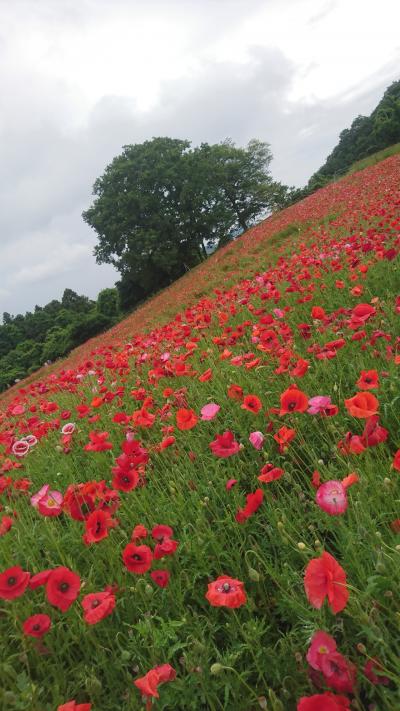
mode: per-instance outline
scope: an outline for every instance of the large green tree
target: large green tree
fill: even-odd
[[[94,252],[98,263],[112,263],[120,272],[124,292],[130,283],[134,294],[142,297],[172,281],[185,271],[206,257],[206,246],[216,245],[246,229],[259,217],[277,206],[282,187],[271,179],[269,168],[272,157],[268,144],[252,140],[246,148],[237,148],[230,139],[216,145],[202,144],[193,150],[187,140],[158,137],[140,144],[125,146],[122,153],[111,162],[93,186],[94,202],[83,214],[84,220],[96,231],[99,240]],[[126,303],[125,293],[122,302]]]

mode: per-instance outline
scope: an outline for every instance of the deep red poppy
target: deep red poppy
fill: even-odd
[[[78,575],[66,567],[61,566],[52,570],[48,577],[46,585],[46,593],[48,601],[54,606],[58,608],[63,612],[66,612],[79,595],[81,581]]]
[[[112,613],[116,603],[115,596],[112,592],[106,591],[96,593],[90,593],[83,597],[81,603],[84,610],[84,621],[91,625],[96,624]]]
[[[139,475],[137,471],[133,469],[122,470],[117,467],[112,480],[112,485],[114,489],[126,492],[128,492],[134,489],[138,486],[139,482]]]
[[[255,414],[258,414],[262,408],[262,402],[257,396],[253,395],[248,395],[244,397],[241,408],[249,411]]]
[[[67,702],[57,708],[57,711],[91,711],[92,705],[91,703],[78,704],[76,701],[72,700],[72,701]]]
[[[21,566],[13,566],[0,574],[0,599],[4,599],[11,600],[20,597],[25,591],[28,585],[30,578],[30,573],[22,570]]]
[[[150,574],[150,575],[152,579],[159,587],[164,588],[168,586],[170,575],[169,571],[159,569],[161,570],[153,570]]]
[[[41,638],[45,634],[47,633],[51,626],[51,620],[49,616],[45,614],[35,614],[26,619],[23,624],[23,631],[25,635],[30,636],[37,638]]]
[[[238,442],[236,442],[233,433],[229,431],[225,431],[222,435],[217,435],[214,441],[209,444],[209,446],[214,455],[218,457],[225,458],[229,457],[235,454],[240,450],[240,446]]]
[[[98,509],[89,514],[85,522],[85,532],[83,536],[83,540],[86,545],[97,543],[107,537],[109,529],[114,527],[117,525],[117,521],[113,519],[110,513],[106,510]]]
[[[122,555],[123,561],[127,569],[131,572],[137,574],[142,574],[148,571],[151,566],[153,557],[151,549],[146,545],[137,546],[133,543],[128,543],[124,549]]]
[[[314,695],[309,697],[302,697],[297,704],[297,711],[346,711],[350,709],[350,702],[346,697],[337,695],[330,692],[324,692],[326,693]]]

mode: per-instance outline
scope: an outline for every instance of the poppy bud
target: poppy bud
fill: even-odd
[[[357,645],[357,650],[362,654],[366,654],[366,650],[367,652],[365,645],[361,643],[360,643],[358,644]]]
[[[211,665],[210,670],[210,671],[212,675],[218,675],[223,671],[224,667],[219,663],[215,663]]]
[[[154,591],[153,587],[151,585],[147,584],[146,583],[145,590],[145,594],[149,597],[151,597],[153,595]]]
[[[302,551],[306,549],[306,544],[302,543],[304,542],[299,542],[297,545],[298,549]]]
[[[249,579],[255,582],[259,582],[260,580],[260,575],[257,570],[253,569],[254,568],[249,568],[248,571]]]
[[[127,650],[123,650],[121,653],[121,660],[124,662],[130,661],[129,660],[131,656],[130,652]]]

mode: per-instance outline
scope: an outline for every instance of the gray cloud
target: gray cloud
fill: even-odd
[[[0,311],[20,312],[61,296],[66,286],[94,298],[100,289],[113,284],[119,276],[110,265],[97,266],[92,254],[96,235],[82,222],[81,213],[91,203],[91,185],[124,144],[140,142],[157,135],[187,138],[197,145],[200,141],[217,142],[228,136],[242,146],[254,137],[270,142],[274,156],[272,171],[275,177],[289,184],[302,185],[322,163],[337,141],[339,133],[360,113],[370,113],[390,81],[397,78],[398,64],[395,60],[385,65],[365,83],[324,101],[291,101],[290,96],[301,70],[279,48],[254,46],[249,49],[247,61],[217,61],[208,55],[206,49],[231,26],[240,26],[240,19],[255,12],[266,3],[244,0],[196,3],[175,1],[168,6],[170,16],[186,20],[190,29],[194,62],[190,72],[162,82],[153,106],[144,112],[129,94],[104,92],[88,111],[83,111],[80,90],[70,81],[39,72],[23,63],[9,64],[9,38],[0,32],[0,269]],[[57,28],[90,28],[90,14],[109,10],[108,0],[92,0],[31,3],[27,0],[15,0],[16,19],[46,23],[49,32],[57,33]],[[144,3],[115,0],[112,11],[144,13]],[[311,21],[317,24],[335,5],[327,2]],[[165,2],[152,2],[153,11],[165,9]],[[39,5],[38,18],[33,19]]]

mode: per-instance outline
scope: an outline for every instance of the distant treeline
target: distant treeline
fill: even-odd
[[[294,191],[293,196],[295,202],[302,199],[333,180],[337,179],[347,173],[352,164],[400,141],[400,80],[391,84],[385,92],[381,101],[369,116],[359,115],[352,123],[350,128],[342,131],[339,136],[339,141],[320,169],[313,174],[304,188]]]
[[[28,312],[24,315],[11,316],[8,312],[3,314],[3,325],[0,325],[0,391],[47,363],[65,355],[75,347],[110,327],[119,320],[118,294],[116,289],[105,289],[99,293],[97,301],[92,301],[88,297],[76,294],[72,289],[66,289],[61,300],[53,300],[43,307],[36,306],[33,312]]]

